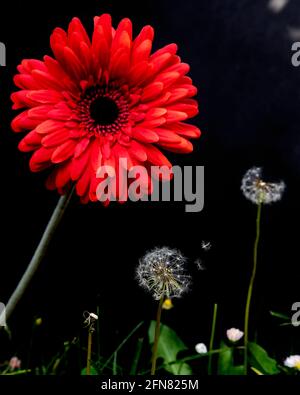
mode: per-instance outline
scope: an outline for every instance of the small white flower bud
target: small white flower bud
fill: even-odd
[[[288,357],[287,357],[284,362],[284,365],[290,368],[294,368],[300,371],[300,355],[292,355]]]
[[[231,342],[235,342],[239,341],[243,336],[244,334],[245,333],[240,330],[235,328],[231,328],[226,331],[227,337]]]
[[[203,343],[198,343],[195,347],[196,352],[200,354],[204,354],[208,352],[206,345]]]

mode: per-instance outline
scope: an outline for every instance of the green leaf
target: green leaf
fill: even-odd
[[[233,352],[234,354],[234,348],[230,348],[226,345],[224,341],[222,341],[220,345],[220,349],[224,349],[220,352],[218,360],[218,374],[221,375],[242,375],[244,371],[244,369],[243,365],[235,366],[234,365]]]
[[[177,355],[180,351],[187,350],[187,347],[172,329],[165,325],[161,324],[160,329],[160,335],[158,345],[158,349],[157,356],[163,358],[165,364],[167,364],[176,361]],[[175,375],[188,375],[192,374],[192,370],[188,364],[179,362],[168,365],[164,367],[167,371]],[[151,321],[148,332],[149,343],[152,345],[154,342],[155,327],[156,323],[155,321]]]
[[[244,365],[236,365],[238,366],[233,366],[230,372],[230,375],[244,375]]]
[[[279,369],[278,369],[276,360],[268,356],[267,352],[260,346],[257,344],[253,342],[249,342],[248,344],[249,356],[249,361],[252,366],[264,374],[271,375],[277,374],[279,373]]]
[[[98,373],[96,369],[92,366],[91,367],[90,371],[91,375],[98,375]],[[82,369],[81,374],[82,375],[86,375],[86,367]]]

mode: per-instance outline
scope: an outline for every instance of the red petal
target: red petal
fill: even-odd
[[[152,41],[149,39],[142,41],[137,47],[136,44],[133,48],[132,53],[132,63],[135,64],[143,61],[147,61],[150,55],[152,47]]]
[[[132,130],[132,137],[142,142],[149,143],[154,143],[159,141],[159,138],[157,134],[153,130],[140,127],[137,127]]]
[[[124,169],[129,170],[130,170],[133,165],[132,160],[129,153],[127,149],[124,148],[118,144],[116,144],[113,149],[115,156],[118,161],[118,163],[117,168],[119,165],[123,166],[124,164]],[[119,161],[123,159],[125,160],[120,162]]]
[[[64,164],[61,165],[58,169],[56,175],[55,183],[57,188],[60,189],[64,187],[71,179],[70,178],[70,166],[71,162],[69,161]]]
[[[70,23],[68,29],[68,34],[71,35],[72,33],[76,33],[82,42],[83,42],[89,46],[91,45],[91,43],[88,35],[86,31],[79,18],[75,17],[74,17]]]
[[[180,88],[176,88],[172,90],[171,93],[170,99],[168,101],[168,105],[185,98],[188,97],[189,93],[189,90],[187,89]]]
[[[90,142],[90,138],[83,138],[77,145],[74,152],[74,158],[76,158],[80,156],[86,149],[88,146]]]
[[[51,157],[52,162],[55,163],[60,163],[64,161],[70,157],[74,154],[74,150],[77,143],[75,142],[77,141],[69,140],[68,140],[57,148],[56,148]]]
[[[54,104],[62,100],[63,100],[63,96],[59,92],[52,90],[38,90],[36,91],[29,91],[27,94],[28,99],[32,100],[38,103],[47,104]]]
[[[146,161],[147,160],[147,156],[146,152],[144,148],[141,144],[134,140],[132,140],[131,143],[131,145],[129,149],[130,153],[130,155],[134,157],[138,160],[142,162]]]
[[[185,112],[179,111],[177,111],[169,110],[169,108],[166,117],[166,122],[169,123],[181,121],[185,120],[189,117],[188,116]]]
[[[91,168],[95,171],[95,175],[96,174],[99,168],[100,166],[101,168],[102,157],[102,153],[100,144],[99,144],[98,140],[95,140],[91,148],[91,156],[90,160]]]
[[[153,70],[153,66],[146,61],[144,61],[139,63],[132,66],[129,72],[129,81],[132,86],[138,85],[143,83],[149,76]]]
[[[91,151],[89,146],[89,148],[84,151],[79,157],[74,158],[72,162],[71,175],[72,180],[77,180],[82,175],[83,171],[85,171],[89,162],[90,154]]]
[[[163,116],[167,113],[167,109],[163,108],[151,108],[147,113],[145,117],[145,121],[152,120],[154,118],[159,118]]]
[[[172,130],[176,133],[183,136],[190,138],[199,138],[201,134],[201,131],[196,126],[184,123],[182,123],[178,122],[171,125],[168,125],[168,129]]]
[[[30,90],[33,89],[37,89],[39,88],[39,84],[31,75],[27,74],[18,74],[14,76],[13,80],[16,86],[22,89],[26,89]]]
[[[40,88],[47,89],[59,90],[63,87],[62,86],[59,81],[55,78],[48,72],[37,70],[33,70],[32,72],[32,76],[37,83],[37,88],[42,89]]]
[[[183,76],[189,72],[190,68],[190,66],[186,63],[177,63],[167,69],[166,71],[169,72],[177,72],[181,75],[179,76]]]
[[[42,145],[46,147],[55,147],[60,145],[66,141],[69,137],[69,130],[67,129],[62,128],[52,133],[46,135],[42,140]]]
[[[176,53],[178,48],[176,44],[172,43],[173,44],[169,44],[161,48],[155,52],[151,55],[151,60],[153,60],[162,55],[163,55],[167,53],[173,55],[177,54]]]
[[[44,120],[47,116],[50,110],[51,111],[53,108],[53,106],[47,105],[42,105],[29,109],[28,112],[28,116],[32,119]]]
[[[138,127],[141,128],[145,129],[149,128],[150,129],[163,125],[166,121],[165,117],[159,117],[161,118],[156,118],[139,123]]]
[[[134,42],[133,46],[136,47],[138,47],[143,41],[148,40],[153,41],[154,35],[154,29],[149,25],[145,25],[135,39]]]
[[[175,144],[180,143],[181,139],[177,134],[171,131],[164,129],[156,128],[155,131],[159,137],[159,143]]]
[[[90,181],[90,173],[89,169],[86,169],[82,174],[76,184],[76,189],[77,193],[79,196],[83,196],[87,193]]]
[[[73,81],[71,80],[69,75],[66,73],[58,62],[58,61],[48,56],[45,56],[44,59],[45,63],[50,74],[54,75],[55,77],[65,89],[71,92],[76,93],[77,93],[77,88]]]
[[[42,147],[41,148],[35,151],[31,158],[29,163],[31,171],[33,172],[37,172],[43,170],[48,167],[52,165],[50,158],[51,158],[54,149],[50,149]]]
[[[37,134],[35,130],[33,130],[26,135],[24,139],[22,139],[18,146],[19,150],[23,152],[28,152],[34,150],[39,147],[40,147],[41,143],[41,136],[38,134]]]
[[[151,145],[144,145],[145,150],[147,154],[148,161],[152,164],[154,165],[163,166],[165,165],[169,167],[173,167],[172,166],[168,159],[162,154],[160,150],[155,147]]]
[[[64,127],[64,123],[59,121],[53,120],[50,119],[39,124],[36,129],[36,132],[42,134],[46,134],[51,133],[58,130],[58,129],[62,129]]]
[[[179,143],[169,143],[171,144],[165,143],[159,143],[159,145],[160,145],[169,151],[179,153],[191,153],[193,150],[193,146],[191,142],[183,138],[182,137]]]
[[[34,129],[40,122],[40,120],[34,119],[29,118],[28,113],[28,111],[25,111],[20,114],[13,120],[11,125],[13,130],[16,132],[21,132],[25,130],[27,130]]]
[[[28,97],[28,93],[32,91],[22,90],[17,92],[12,93],[11,98],[14,104],[12,108],[15,109],[19,109],[25,107],[31,107],[35,105],[40,104]]]
[[[158,75],[155,80],[156,82],[160,82],[164,84],[165,88],[169,87],[170,85],[175,83],[177,79],[181,76],[180,75],[178,72],[174,71],[172,72],[166,72],[159,74]]]
[[[146,101],[152,100],[162,93],[164,87],[163,83],[159,82],[154,82],[144,88],[143,93],[141,97],[141,101],[144,102],[148,102]]]

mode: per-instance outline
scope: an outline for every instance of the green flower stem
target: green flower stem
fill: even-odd
[[[248,290],[246,305],[245,311],[244,328],[244,374],[247,375],[248,367],[248,346],[249,326],[249,322],[250,308],[253,290],[254,283],[256,275],[257,268],[257,264],[258,248],[260,236],[260,229],[261,215],[262,203],[259,203],[258,205],[256,221],[256,236],[254,245],[253,258],[253,267]]]
[[[217,316],[218,305],[216,303],[214,304],[213,315],[212,325],[210,341],[209,346],[209,351],[210,353],[213,349],[213,346],[214,342],[215,332]],[[209,355],[208,364],[208,374],[211,375],[212,373],[212,354]]]
[[[92,324],[89,328],[88,333],[88,338],[87,355],[87,362],[86,371],[86,375],[91,375],[91,364],[92,346],[92,335],[94,331],[93,325]]]
[[[28,286],[31,280],[38,268],[46,252],[50,242],[52,239],[56,229],[61,220],[66,209],[69,203],[74,190],[72,187],[69,192],[61,197],[60,198],[49,222],[47,226],[36,250],[27,268],[15,290],[11,296],[6,306],[5,312],[1,313],[6,315],[6,319],[9,319],[15,308],[17,304],[22,297]]]
[[[152,358],[152,362],[151,375],[155,375],[157,358],[158,343],[159,339],[160,331],[160,325],[162,309],[163,304],[164,300],[164,297],[160,297],[162,298],[160,299],[157,311],[156,322],[155,332],[153,349]]]

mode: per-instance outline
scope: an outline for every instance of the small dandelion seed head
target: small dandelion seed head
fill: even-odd
[[[187,273],[185,268],[186,258],[177,250],[165,247],[161,248],[156,248],[148,253],[143,257],[140,260],[136,273],[139,284],[145,289],[152,294],[155,299],[159,300],[163,297],[170,298],[179,297],[189,289],[191,278]]]
[[[258,167],[253,167],[247,171],[242,180],[241,189],[245,197],[249,200],[255,204],[269,204],[278,201],[282,198],[283,193],[285,189],[285,182],[281,181],[277,183],[272,183],[263,181],[261,177],[262,169]]]

